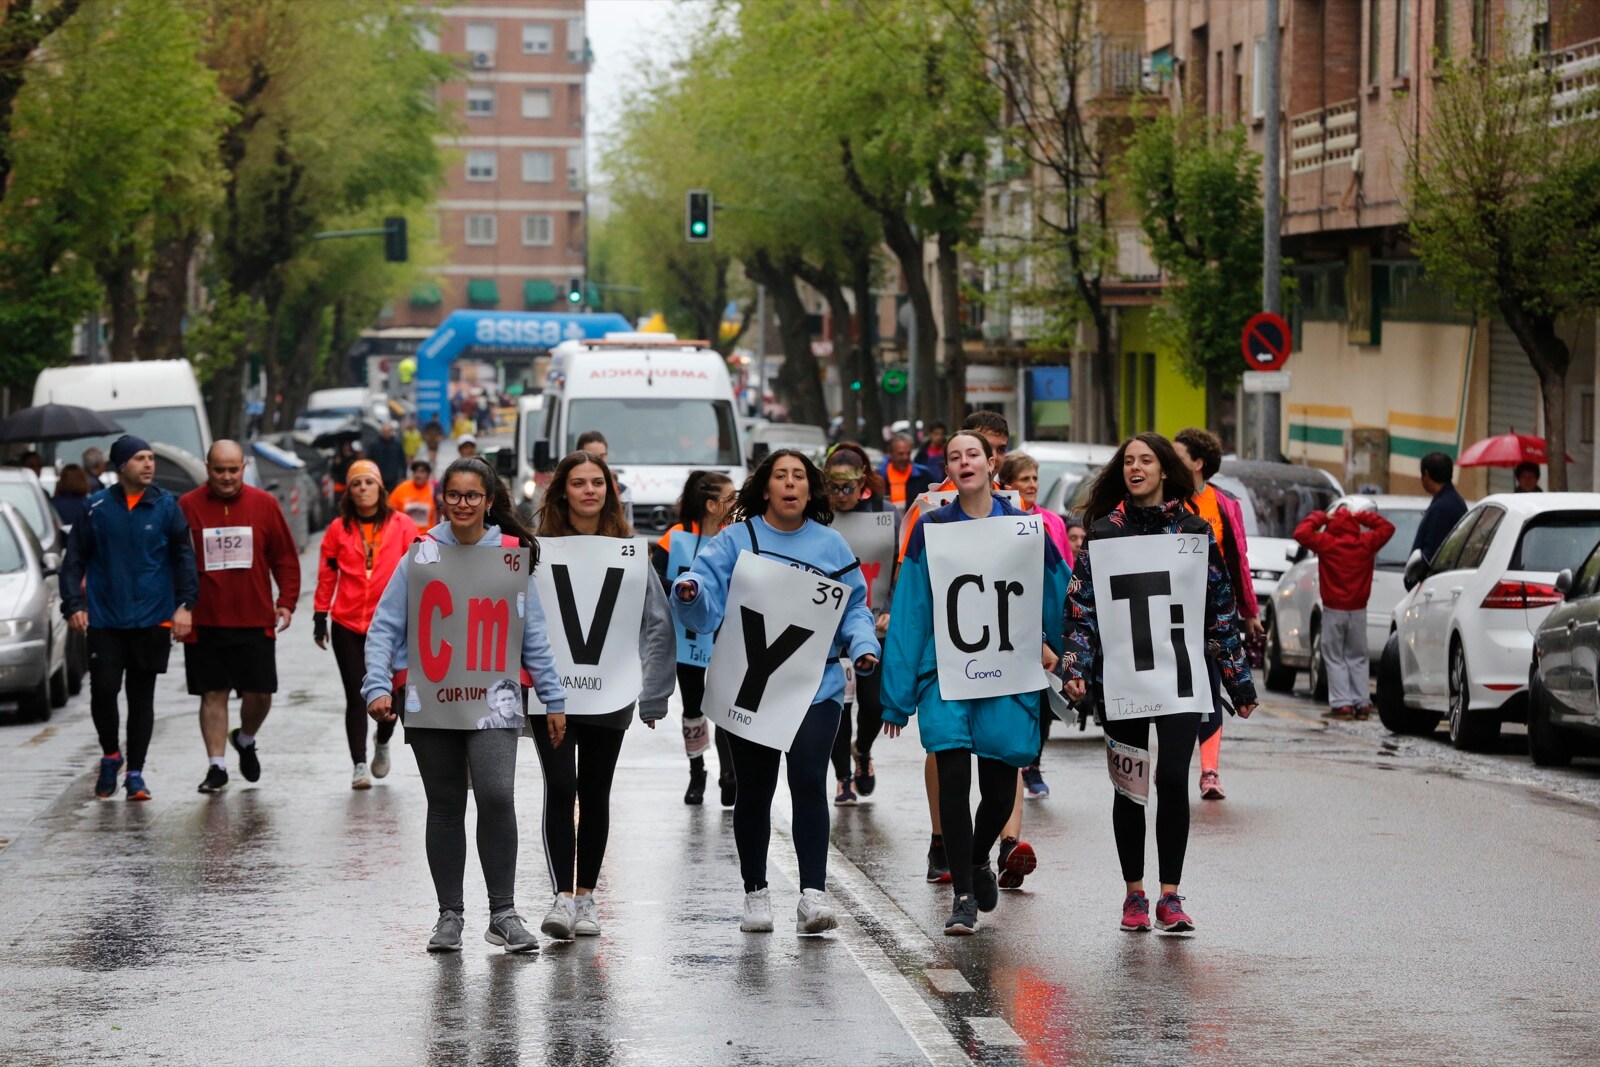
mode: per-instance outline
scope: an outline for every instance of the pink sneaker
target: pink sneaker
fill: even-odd
[[[1218,800],[1225,799],[1225,794],[1221,786],[1219,773],[1215,770],[1204,770],[1200,776],[1199,783],[1202,799],[1209,800]]]
[[[1181,933],[1194,931],[1195,926],[1192,920],[1184,911],[1181,902],[1185,899],[1176,893],[1168,892],[1159,897],[1156,910],[1156,925],[1164,932]]]
[[[1142,891],[1129,892],[1124,902],[1120,929],[1130,932],[1148,932],[1152,929],[1148,901]]]

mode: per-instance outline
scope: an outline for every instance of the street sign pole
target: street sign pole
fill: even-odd
[[[1281,92],[1279,0],[1266,0],[1265,68],[1264,195],[1263,309],[1276,314],[1281,313],[1281,251],[1280,96]],[[1257,459],[1274,460],[1279,453],[1280,433],[1280,393],[1262,393],[1258,402],[1258,428]]]

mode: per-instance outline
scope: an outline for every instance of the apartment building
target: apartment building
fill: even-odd
[[[443,24],[434,47],[460,58],[465,78],[443,88],[442,95],[459,116],[461,133],[449,142],[453,158],[437,210],[446,259],[436,283],[421,286],[395,307],[396,326],[431,326],[456,309],[566,310],[569,280],[584,277],[586,242],[585,78],[590,62],[585,30],[586,0],[474,0],[470,3],[438,8]]]
[[[1452,454],[1478,438],[1511,430],[1538,434],[1544,426],[1536,375],[1504,323],[1475,317],[1426,277],[1406,241],[1405,144],[1429,123],[1434,72],[1440,64],[1506,46],[1540,57],[1575,87],[1593,84],[1592,68],[1600,64],[1600,4],[1566,0],[1282,0],[1280,11],[1283,224],[1283,252],[1295,281],[1293,387],[1284,397],[1282,451],[1289,458],[1325,467],[1349,486],[1415,492],[1419,456],[1436,449]],[[1245,124],[1253,150],[1264,149],[1266,5],[1209,0],[1147,0],[1144,41],[1152,69],[1164,75],[1172,105],[1197,107],[1220,121]],[[1595,485],[1595,328],[1588,322],[1571,324],[1569,474],[1573,489]],[[1464,491],[1474,494],[1510,488],[1509,472],[1476,472],[1464,476]]]

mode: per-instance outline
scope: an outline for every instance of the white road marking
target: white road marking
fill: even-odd
[[[977,1038],[987,1045],[1004,1046],[1022,1046],[1026,1043],[1010,1026],[1002,1017],[970,1017],[966,1020]]]
[[[942,994],[961,993],[968,993],[973,992],[973,988],[962,975],[959,970],[948,968],[930,968],[924,968],[924,974],[935,989]]]

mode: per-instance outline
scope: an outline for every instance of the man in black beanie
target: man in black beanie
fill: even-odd
[[[115,795],[118,773],[126,762],[126,792],[128,801],[151,799],[141,771],[153,731],[155,677],[165,672],[173,638],[183,639],[191,627],[190,613],[198,594],[198,578],[188,524],[174,496],[153,483],[156,458],[147,441],[127,434],[111,444],[110,463],[118,483],[91,496],[83,518],[73,525],[59,579],[63,613],[77,632],[86,633],[90,661],[91,711],[103,751],[95,793],[103,799]],[[126,685],[128,712],[126,760],[119,741],[118,694]]]

